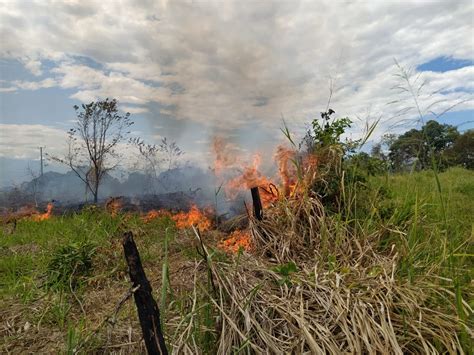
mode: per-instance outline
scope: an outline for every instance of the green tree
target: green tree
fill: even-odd
[[[455,127],[447,124],[441,124],[433,120],[429,120],[421,129],[411,129],[392,141],[389,149],[390,151],[389,156],[392,166],[396,170],[402,170],[408,167],[414,166],[419,169],[425,169],[432,166],[432,158],[436,161],[439,166],[447,166],[447,162],[443,158],[443,152],[453,144],[459,136],[459,133]]]
[[[372,156],[364,152],[360,152],[351,156],[346,163],[347,170],[351,170],[351,167],[355,168],[358,174],[373,176],[381,174],[385,172],[387,168],[385,160],[384,160],[379,156],[376,157],[372,155]],[[376,154],[378,152],[378,148],[374,145]]]
[[[449,165],[460,165],[468,169],[474,169],[474,129],[471,129],[458,136],[458,137],[454,142],[445,152],[444,157],[448,161]]]

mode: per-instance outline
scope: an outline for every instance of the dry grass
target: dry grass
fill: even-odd
[[[391,265],[378,265],[378,272],[362,267],[349,269],[346,273],[323,271],[315,264],[313,269],[306,268],[293,273],[287,282],[281,284],[282,276],[257,260],[249,258],[235,268],[217,264],[214,272],[219,288],[219,302],[215,300],[215,305],[221,312],[218,353],[227,354],[244,345],[258,353],[386,353],[435,353],[441,348],[450,353],[463,353],[457,335],[460,325],[457,317],[439,312],[431,306],[428,299],[435,294],[448,294],[445,290],[435,289],[428,284],[414,286],[397,282],[393,275],[394,262],[390,273],[385,273]]]
[[[464,354],[458,335],[462,330],[472,338],[472,333],[467,324],[457,317],[452,291],[430,282],[430,277],[421,278],[414,284],[396,277],[399,258],[394,245],[390,251],[380,252],[378,246],[383,231],[369,233],[356,226],[352,227],[326,215],[317,197],[306,196],[302,198],[281,201],[268,211],[263,222],[252,220],[250,226],[254,241],[253,254],[238,254],[232,262],[203,262],[195,268],[194,296],[189,317],[176,324],[175,336],[171,341],[175,353],[203,353],[195,339],[196,326],[194,316],[203,305],[199,295],[206,294],[206,302],[212,305],[215,311],[215,328],[199,330],[213,332],[217,340],[212,350],[219,354],[228,354],[237,352],[278,354],[285,353],[392,353],[396,354],[415,353],[443,353]],[[205,265],[210,269],[216,290],[204,287],[199,278]],[[466,315],[472,314],[472,309],[464,301],[461,306]],[[440,298],[446,302],[442,309],[439,305]],[[451,307],[452,312],[445,311]]]

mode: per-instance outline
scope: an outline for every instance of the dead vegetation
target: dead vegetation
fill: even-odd
[[[458,337],[459,331],[466,331],[472,336],[467,325],[456,316],[454,311],[450,314],[436,306],[435,299],[441,298],[445,300],[452,298],[452,292],[433,283],[428,276],[414,284],[397,278],[398,257],[395,247],[384,253],[378,251],[379,234],[364,235],[336,223],[325,215],[317,198],[308,198],[281,202],[267,211],[265,222],[252,220],[251,224],[254,246],[251,254],[241,253],[235,256],[233,262],[208,262],[195,269],[194,296],[191,314],[199,307],[199,295],[204,293],[215,311],[216,322],[215,328],[207,330],[215,334],[216,343],[213,349],[217,354],[227,354],[242,351],[246,353],[395,353],[464,353]],[[176,332],[180,337],[169,339],[176,353],[196,354],[201,352],[194,339],[195,329],[193,316],[178,323]],[[210,269],[217,291],[210,290],[197,281],[205,264]],[[472,310],[465,301],[462,306],[465,314],[472,314]]]

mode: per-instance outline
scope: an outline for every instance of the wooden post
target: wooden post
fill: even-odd
[[[263,219],[263,209],[261,201],[258,187],[251,188],[252,201],[253,199],[254,214],[255,218],[260,221]]]
[[[161,328],[160,319],[160,315],[158,307],[152,296],[152,289],[143,269],[138,250],[134,241],[132,231],[124,233],[122,242],[125,256],[129,269],[129,274],[134,288],[140,286],[134,293],[134,298],[138,313],[144,339],[148,354],[153,355],[166,355],[168,354]]]

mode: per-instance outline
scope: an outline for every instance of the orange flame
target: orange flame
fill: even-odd
[[[281,181],[282,181],[283,191],[284,197],[292,196],[295,190],[297,179],[297,171],[296,167],[293,162],[296,162],[296,152],[290,149],[283,146],[278,146],[275,156],[278,166]]]
[[[148,223],[157,218],[167,216],[171,216],[171,213],[165,210],[161,209],[162,210],[150,210],[146,215],[141,217],[142,220],[146,223]]]
[[[255,187],[259,187],[261,200],[264,207],[277,200],[281,197],[293,197],[298,194],[303,192],[312,181],[316,172],[317,158],[313,155],[307,155],[301,156],[296,150],[283,146],[278,146],[274,156],[278,166],[278,175],[273,179],[268,178],[261,173],[259,169],[262,157],[258,154],[254,155],[252,164],[245,164],[239,158],[237,149],[233,147],[222,138],[216,137],[213,145],[215,156],[214,171],[218,176],[223,174],[226,170],[232,173],[237,167],[240,171],[239,175],[226,181],[223,185],[226,196],[231,199],[235,199],[240,192]],[[279,185],[273,181],[280,181]]]
[[[235,230],[230,234],[228,238],[222,241],[217,246],[227,252],[237,253],[241,247],[246,251],[251,251],[251,236],[249,232],[245,230]]]
[[[263,206],[266,206],[278,198],[277,189],[273,183],[258,170],[261,160],[260,155],[256,154],[253,160],[253,164],[244,168],[242,174],[228,181],[224,188],[226,195],[230,198],[235,198],[240,191],[250,189],[254,187],[260,187],[260,193]]]
[[[105,206],[106,210],[110,213],[112,217],[114,217],[121,211],[123,207],[123,203],[121,198],[119,197],[114,197],[112,198],[111,198],[107,201]]]
[[[175,222],[177,227],[181,229],[188,228],[194,225],[202,231],[208,230],[211,226],[211,222],[207,216],[199,210],[196,205],[192,205],[189,212],[180,212],[176,214],[171,217]]]
[[[35,221],[43,221],[49,219],[50,219],[54,205],[50,202],[47,206],[47,210],[45,213],[36,215],[33,215],[32,218]]]
[[[210,220],[196,205],[192,205],[189,212],[179,212],[173,215],[169,211],[165,210],[153,210],[149,211],[146,215],[141,218],[146,223],[147,223],[159,217],[167,216],[173,219],[179,229],[189,228],[194,225],[202,231],[209,230],[212,224]]]

